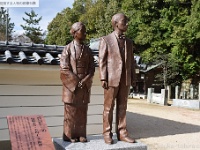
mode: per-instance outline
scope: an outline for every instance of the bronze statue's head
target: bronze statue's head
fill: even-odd
[[[120,30],[121,32],[125,32],[127,30],[128,26],[128,20],[129,20],[127,16],[122,13],[119,13],[115,14],[112,18],[111,23],[112,21],[112,26],[114,30]]]
[[[81,22],[77,22],[73,24],[70,30],[71,35],[75,38],[74,39],[76,38],[80,40],[85,40],[86,36],[86,29],[85,25]]]

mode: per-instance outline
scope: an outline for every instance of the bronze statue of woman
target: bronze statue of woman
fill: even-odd
[[[64,123],[63,140],[73,142],[87,142],[86,134],[87,112],[88,108],[88,104],[90,101],[90,92],[92,83],[93,75],[94,77],[95,68],[93,56],[90,48],[83,43],[86,37],[86,28],[84,24],[80,22],[77,22],[72,25],[70,32],[74,39],[67,45],[65,47],[61,55],[60,62],[60,77],[63,85],[62,100],[64,103]]]

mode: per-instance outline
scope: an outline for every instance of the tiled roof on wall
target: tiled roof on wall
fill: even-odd
[[[13,64],[11,63],[26,64],[36,64],[43,65],[41,64],[52,65],[58,65],[60,64],[60,60],[59,58],[65,46],[53,45],[38,44],[30,43],[10,42],[6,41],[0,41],[0,63],[6,63]],[[95,65],[98,66],[98,52],[100,39],[96,39],[92,39],[90,42],[90,47],[92,51],[94,57]],[[137,66],[140,70],[141,71],[146,71],[147,69],[147,65],[141,63],[141,57],[139,56],[134,56]]]
[[[51,45],[40,44],[26,43],[22,43],[10,42],[0,41],[0,63],[9,63],[9,64],[13,63],[32,64],[45,64],[56,65],[60,63],[59,56],[61,53],[64,47],[65,46]]]

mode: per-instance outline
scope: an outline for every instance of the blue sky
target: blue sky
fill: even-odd
[[[27,18],[27,17],[24,12],[30,12],[32,8],[38,15],[38,17],[42,16],[42,19],[39,24],[41,28],[41,29],[46,30],[48,25],[56,15],[56,14],[60,12],[67,7],[73,8],[72,7],[74,0],[39,0],[39,7],[30,8],[30,7],[23,8],[19,8],[15,7],[9,8],[9,13],[11,20],[11,22],[15,23],[15,27],[14,28],[15,34],[20,34],[24,32],[20,25],[25,23],[22,18],[22,17]]]

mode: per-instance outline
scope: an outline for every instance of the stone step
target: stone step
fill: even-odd
[[[102,135],[93,135],[87,136],[87,138],[88,142],[84,143],[79,142],[75,143],[67,142],[62,140],[62,138],[53,138],[53,142],[56,149],[57,150],[109,150],[107,149],[112,150],[147,150],[147,146],[139,141],[136,140],[136,143],[129,143],[117,140],[116,134],[113,135],[114,144],[111,145],[105,144],[104,140]]]

